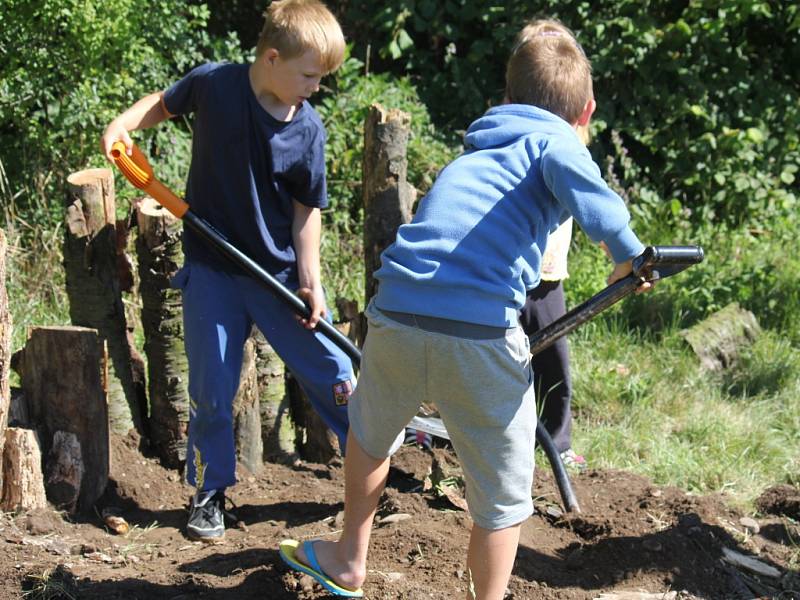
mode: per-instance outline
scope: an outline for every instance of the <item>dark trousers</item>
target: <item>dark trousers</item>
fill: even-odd
[[[570,373],[567,337],[560,338],[552,345],[532,357],[532,364],[537,401],[540,408],[542,422],[560,453],[571,447],[571,409],[572,385]],[[520,322],[526,334],[530,335],[561,317],[566,311],[562,282],[542,281],[537,287],[529,292],[520,315]]]

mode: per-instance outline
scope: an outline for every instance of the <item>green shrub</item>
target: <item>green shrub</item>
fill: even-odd
[[[648,0],[645,8],[640,0],[539,0],[533,3],[413,0],[369,1],[341,2],[344,21],[364,55],[369,47],[379,67],[412,76],[437,121],[463,127],[503,95],[505,61],[514,35],[528,18],[540,15],[557,17],[574,30],[594,65],[599,157],[613,156],[613,169],[624,187],[630,188],[640,217],[673,221],[764,225],[796,209],[798,189],[800,108],[797,101],[800,57],[800,8],[797,3],[745,0],[676,3],[672,0]]]
[[[229,38],[213,40],[204,31],[209,14],[205,6],[192,6],[176,0],[120,0],[111,5],[97,0],[5,0],[0,16],[0,48],[6,49],[0,68],[0,160],[7,175],[7,213],[24,214],[27,221],[49,226],[61,219],[61,200],[67,173],[87,167],[105,164],[97,143],[104,128],[113,117],[144,94],[161,89],[196,64],[213,57],[240,57],[237,45]],[[186,163],[186,157],[172,150],[176,144],[163,143],[159,168],[167,182],[174,185],[180,162]],[[165,125],[180,148],[185,147],[186,133],[174,124]],[[154,151],[151,142],[159,132],[136,135],[146,150]]]
[[[332,78],[330,92],[325,94],[316,107],[323,119],[328,133],[328,145],[326,149],[328,186],[331,208],[327,219],[360,234],[362,202],[361,194],[362,164],[364,141],[364,122],[372,103],[379,103],[388,109],[399,109],[411,115],[408,149],[408,180],[422,195],[428,190],[439,170],[453,158],[458,148],[453,134],[447,134],[436,130],[431,121],[427,108],[420,100],[416,90],[408,78],[394,78],[385,74],[362,74],[365,64],[356,58],[348,57],[340,69]]]

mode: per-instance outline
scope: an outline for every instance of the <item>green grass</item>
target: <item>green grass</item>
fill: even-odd
[[[702,372],[698,361],[673,328],[657,339],[646,339],[624,328],[619,319],[606,319],[572,336],[573,373],[575,378],[573,445],[587,456],[592,467],[625,469],[639,473],[662,485],[673,485],[693,493],[726,492],[734,503],[747,505],[767,487],[779,482],[795,482],[800,472],[800,355],[772,332],[765,332],[750,349],[745,351],[739,364],[724,375]]]
[[[18,228],[12,227],[5,229],[8,242],[8,250],[6,258],[7,279],[6,284],[10,310],[12,317],[12,351],[23,347],[27,338],[27,332],[32,326],[63,325],[69,324],[69,307],[66,292],[61,250],[63,230],[59,227],[52,231],[46,231],[41,228],[21,234]]]

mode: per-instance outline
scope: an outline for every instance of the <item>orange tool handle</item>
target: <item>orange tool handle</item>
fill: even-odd
[[[146,158],[136,145],[132,145],[132,155],[128,156],[123,142],[117,141],[112,146],[111,155],[115,164],[130,183],[148,194],[177,218],[182,219],[189,209],[189,205],[175,194],[168,188],[155,178],[153,170]]]

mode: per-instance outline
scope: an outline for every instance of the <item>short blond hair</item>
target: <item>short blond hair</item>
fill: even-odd
[[[269,5],[264,13],[265,22],[259,37],[256,48],[256,56],[260,56],[269,48],[274,48],[286,59],[295,58],[310,50],[318,52],[325,73],[334,72],[344,60],[345,42],[341,28],[336,18],[324,4],[317,0],[275,0]]]
[[[555,19],[539,19],[529,23],[518,34],[506,68],[506,98],[513,103],[530,104],[547,110],[561,117],[572,125],[579,119],[588,101],[593,99],[591,64],[571,31]]]

